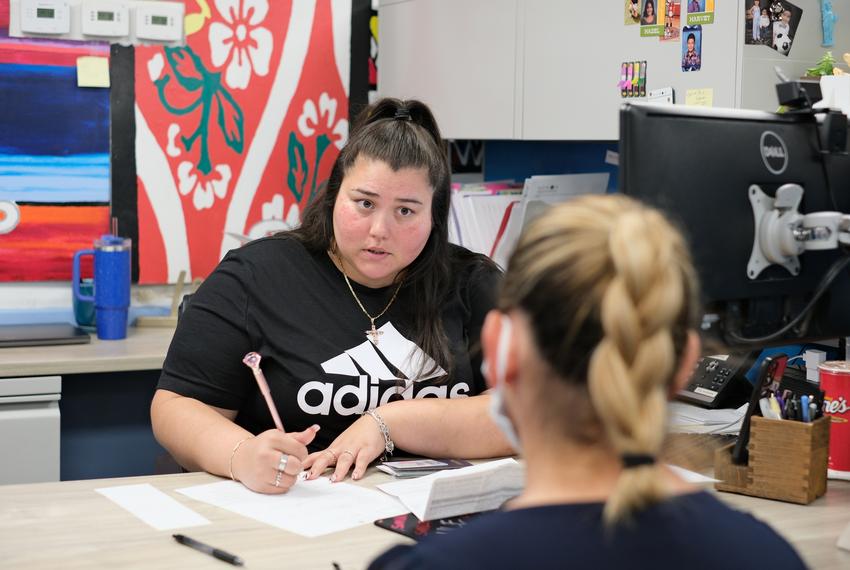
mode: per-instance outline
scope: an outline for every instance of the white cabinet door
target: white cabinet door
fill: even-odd
[[[58,403],[61,392],[61,377],[47,377],[15,378],[0,378],[0,484],[48,482],[60,481],[60,413]]]
[[[506,139],[515,138],[515,93],[518,51],[516,22],[518,6],[517,0],[406,0],[408,1],[381,1],[379,15],[378,93],[382,96],[420,99],[432,108],[445,138],[473,138]]]
[[[661,41],[656,37],[641,38],[639,25],[624,25],[624,1],[605,0],[589,3],[570,0],[523,0],[524,14],[521,36],[524,44],[522,91],[522,129],[517,138],[533,140],[617,140],[619,136],[618,110],[623,100],[617,87],[621,62],[648,60],[647,88],[651,90],[669,86],[674,88],[678,103],[684,102],[687,89],[712,87],[715,107],[739,107],[739,78],[743,9],[735,9],[743,0],[726,0],[717,3],[714,23],[703,27],[703,59],[701,71],[684,73],[681,69],[681,41]]]

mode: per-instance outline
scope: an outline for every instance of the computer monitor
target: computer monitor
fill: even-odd
[[[850,336],[850,275],[843,269],[801,324],[763,343],[743,340],[769,336],[795,317],[807,304],[832,265],[847,253],[842,249],[803,252],[798,275],[793,275],[784,267],[773,265],[752,280],[748,272],[756,225],[749,195],[751,187],[757,184],[766,195],[773,197],[782,184],[797,183],[805,190],[799,212],[831,211],[850,212],[850,156],[823,152],[817,119],[810,113],[788,115],[754,111],[645,104],[625,104],[620,111],[620,191],[662,209],[678,224],[688,238],[701,283],[707,318],[704,323],[730,346],[776,345],[790,342]]]

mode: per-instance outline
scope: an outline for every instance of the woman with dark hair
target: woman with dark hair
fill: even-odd
[[[643,25],[653,25],[656,23],[656,19],[655,8],[653,0],[646,0],[642,16],[641,23]]]
[[[547,210],[523,231],[500,286],[498,305],[485,319],[482,342],[497,423],[526,462],[525,489],[500,512],[474,519],[464,527],[386,552],[369,567],[374,570],[454,569],[671,568],[760,568],[796,570],[806,567],[790,545],[765,524],[723,505],[713,494],[693,488],[659,460],[665,436],[666,400],[685,384],[700,354],[698,286],[695,271],[683,237],[660,212],[621,195],[580,197]]]
[[[475,348],[486,312],[492,308],[499,271],[487,258],[448,243],[450,172],[439,129],[429,109],[421,102],[384,99],[367,108],[335,162],[325,189],[307,207],[300,228],[252,242],[228,254],[194,296],[175,333],[152,404],[152,425],[157,438],[184,467],[230,477],[261,493],[284,493],[305,468],[314,479],[328,467],[335,467],[331,479],[360,478],[371,461],[397,447],[416,454],[444,457],[484,457],[508,454],[509,448],[487,415],[489,396],[475,397],[486,389]],[[242,357],[253,351],[261,354],[261,367],[286,432],[276,429],[265,399]]]

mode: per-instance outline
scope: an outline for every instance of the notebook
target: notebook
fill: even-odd
[[[66,323],[44,323],[40,324],[30,324],[0,325],[0,347],[40,346],[47,345],[82,344],[90,342],[90,337],[88,333],[79,327]]]

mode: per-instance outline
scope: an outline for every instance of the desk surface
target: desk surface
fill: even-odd
[[[173,491],[179,488],[221,480],[205,473],[186,474],[37,484],[0,486],[0,566],[11,568],[207,568],[223,570],[231,566],[177,543],[170,537],[173,532],[181,532],[244,558],[247,568],[279,568],[332,570],[335,561],[345,570],[362,569],[376,556],[390,546],[409,539],[370,524],[317,538],[305,538],[188,498]],[[210,520],[212,524],[173,531],[157,531],[92,490],[100,487],[139,483],[149,483]],[[384,481],[389,477],[374,470],[358,484],[371,485]]]
[[[15,377],[64,374],[149,370],[161,369],[169,345],[174,332],[174,328],[143,328],[129,327],[127,339],[106,341],[97,339],[93,333],[91,343],[75,345],[0,348],[0,377]]]
[[[410,540],[397,534],[368,525],[313,539],[305,538],[182,496],[174,489],[219,480],[205,473],[0,486],[0,559],[5,567],[20,568],[131,568],[227,568],[222,562],[175,543],[169,531],[156,531],[92,490],[101,487],[125,484],[150,483],[209,519],[213,524],[186,529],[186,534],[243,557],[250,568],[289,568],[331,570],[334,561],[344,570],[360,570],[378,554],[392,545]],[[850,568],[850,553],[836,548],[837,537],[850,522],[850,483],[830,481],[828,494],[807,506],[802,506],[724,493],[718,495],[733,506],[753,513],[770,524],[793,543],[809,566],[821,570]],[[372,469],[360,484],[370,486],[386,480],[388,476]]]

